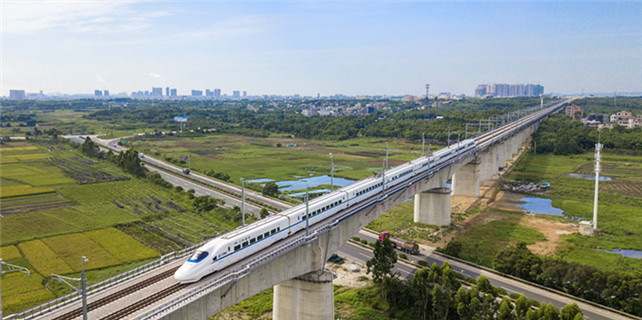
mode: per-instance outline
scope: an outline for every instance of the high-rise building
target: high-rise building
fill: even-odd
[[[240,91],[236,90],[234,90],[233,93],[233,98],[237,99],[240,98]]]
[[[213,96],[213,91],[209,90],[211,89],[206,89],[206,91],[205,96],[208,97]]]
[[[152,96],[157,97],[161,97],[162,95],[162,91],[163,91],[162,87],[153,87],[152,90]]]
[[[10,99],[15,100],[24,100],[25,98],[25,90],[10,90]]]
[[[543,94],[544,90],[543,86],[539,85],[529,84],[526,85],[522,84],[499,84],[495,83],[493,84],[484,84],[478,85],[475,91],[475,96],[482,97],[486,96],[501,97],[511,97],[534,96],[538,96]]]
[[[165,91],[165,95],[168,96],[170,96],[170,87],[166,87]]]
[[[176,88],[172,88],[171,90],[170,88],[170,96],[172,97],[176,97],[177,95],[177,90]]]
[[[214,89],[214,98],[218,99],[221,98],[221,89]]]
[[[102,90],[95,90],[94,92],[94,96],[99,97],[103,95],[103,94]]]
[[[191,93],[191,95],[196,97],[199,96],[203,96],[203,94],[202,90],[192,90]]]
[[[242,95],[244,98],[247,97],[247,91],[243,91],[242,94]]]
[[[104,96],[109,96],[109,90],[104,90],[103,93]]]

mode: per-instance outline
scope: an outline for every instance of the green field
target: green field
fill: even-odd
[[[343,141],[327,141],[287,138],[281,137],[257,138],[220,135],[211,135],[206,137],[186,138],[168,137],[160,139],[130,142],[138,151],[163,159],[170,158],[177,160],[182,156],[191,156],[191,168],[198,172],[209,170],[230,174],[232,183],[239,184],[242,176],[245,180],[267,178],[277,180],[289,180],[296,176],[321,175],[330,174],[330,153],[334,154],[335,176],[351,179],[361,179],[380,171],[385,154],[386,139],[362,138]],[[421,146],[400,141],[391,141],[389,145],[389,162],[392,167],[420,156]],[[280,143],[282,147],[275,147]],[[296,145],[290,148],[290,144]]]
[[[642,271],[642,263],[641,259],[625,258],[598,250],[598,248],[610,250],[615,248],[624,249],[642,250],[642,238],[639,233],[642,225],[642,190],[642,171],[639,167],[642,163],[642,157],[604,154],[602,164],[602,176],[611,177],[612,181],[600,181],[600,187],[598,213],[598,226],[601,230],[600,235],[593,237],[581,237],[574,235],[566,237],[558,256],[566,260],[591,265],[604,270],[613,270],[629,272]],[[517,180],[538,181],[547,181],[551,183],[550,192],[544,196],[552,199],[552,205],[563,210],[566,215],[578,217],[584,220],[592,220],[593,210],[594,181],[572,178],[566,175],[570,173],[590,174],[593,166],[593,153],[572,156],[534,155],[529,152],[517,165],[508,178]],[[627,192],[620,192],[626,188]]]

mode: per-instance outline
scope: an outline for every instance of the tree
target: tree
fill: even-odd
[[[497,270],[501,272],[520,277],[520,278],[528,280],[534,280],[539,272],[540,267],[542,260],[528,249],[526,243],[520,240],[515,247],[508,247],[497,253],[494,261],[494,265]]]
[[[453,240],[448,243],[444,249],[443,252],[444,253],[451,256],[455,257],[459,257],[459,255],[461,252],[463,248],[463,244],[459,241],[457,240]]]
[[[264,186],[262,192],[263,195],[271,196],[273,197],[277,197],[279,194],[278,185],[274,182],[266,182]]]
[[[582,316],[582,311],[576,303],[572,303],[565,306],[561,309],[560,318],[560,320],[574,320],[578,314]]]
[[[397,261],[397,256],[392,244],[387,237],[383,241],[377,240],[374,246],[373,258],[368,260],[366,263],[367,269],[367,273],[372,273],[374,283],[380,285],[383,281],[383,279],[393,276],[392,268]]]
[[[268,216],[269,214],[268,210],[264,207],[263,207],[260,212],[260,218],[262,219]]]
[[[502,300],[502,301],[498,310],[497,317],[498,320],[511,320],[515,319],[515,318],[513,314],[513,307],[511,302],[509,298],[505,296]]]
[[[530,308],[531,308],[531,304],[524,294],[522,294],[516,299],[515,304],[515,309],[516,317],[519,319],[525,319],[527,313]]]

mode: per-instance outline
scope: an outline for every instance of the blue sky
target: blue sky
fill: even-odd
[[[176,87],[180,94],[188,94],[191,89],[222,89],[223,93],[231,94],[232,90],[246,90],[248,94],[327,95],[424,94],[426,82],[431,84],[431,92],[473,93],[476,85],[482,83],[541,83],[547,93],[612,92],[642,92],[642,2],[510,1],[477,2],[387,1],[272,1],[14,1],[2,0],[2,82],[1,95],[8,95],[9,89],[24,89],[28,92],[92,93],[94,89],[108,89],[112,93],[151,90],[151,86]]]

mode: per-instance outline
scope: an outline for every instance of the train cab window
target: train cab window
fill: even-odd
[[[196,251],[188,260],[188,262],[192,262],[196,263],[201,261],[208,256],[208,252],[206,251]]]
[[[230,247],[228,245],[228,251],[227,249],[228,253],[230,251]]]
[[[212,261],[216,261],[217,260],[217,256],[214,256],[212,260]]]
[[[269,230],[268,232],[264,233],[264,237],[268,237],[270,234]]]
[[[250,240],[250,244],[251,244],[257,241],[255,240],[257,239],[253,238],[251,239]]]
[[[234,251],[236,251],[240,249],[241,247],[241,245],[237,245],[235,246],[234,247]]]
[[[244,242],[243,242],[242,246],[244,247],[248,246],[248,242],[246,241]]]

